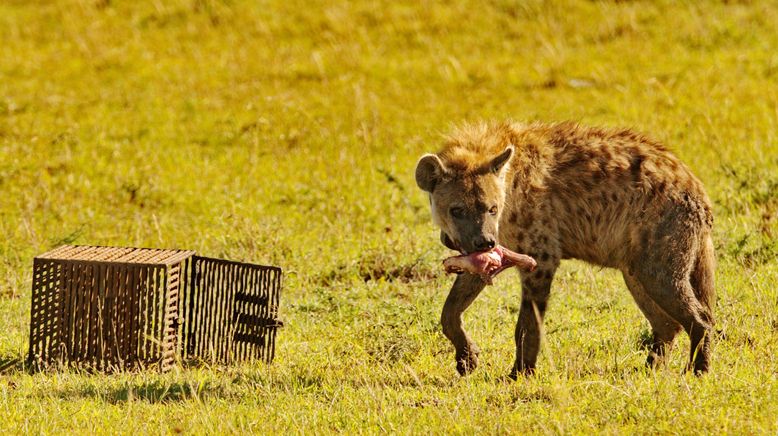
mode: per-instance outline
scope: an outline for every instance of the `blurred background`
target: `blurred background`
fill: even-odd
[[[426,199],[412,181],[415,162],[422,153],[436,151],[445,132],[458,123],[487,119],[562,121],[635,128],[669,145],[703,181],[715,204],[721,323],[730,333],[719,356],[741,354],[744,346],[757,356],[778,351],[778,299],[775,292],[778,191],[778,4],[758,1],[360,1],[356,2],[204,0],[141,1],[91,0],[34,1],[4,0],[0,5],[0,353],[11,360],[26,353],[32,256],[65,243],[195,249],[204,255],[283,266],[287,275],[281,311],[289,326],[279,335],[280,378],[312,373],[382,379],[405,365],[423,376],[454,379],[453,357],[436,324],[449,282],[438,265],[446,254],[429,219]],[[648,329],[617,274],[572,262],[560,272],[548,322],[550,348],[562,377],[611,373],[615,352],[636,351],[618,362],[638,365],[644,357],[638,345]],[[501,374],[512,361],[512,326],[520,300],[518,283],[505,277],[472,313],[473,330],[485,344],[486,374]],[[741,366],[720,356],[733,378]],[[682,345],[673,358],[679,369],[687,351]],[[612,333],[623,325],[631,329],[618,339]]]

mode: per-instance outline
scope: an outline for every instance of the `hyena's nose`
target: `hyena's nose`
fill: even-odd
[[[495,247],[495,243],[496,243],[494,239],[490,238],[479,237],[474,241],[474,245],[477,251],[484,251],[489,250]]]

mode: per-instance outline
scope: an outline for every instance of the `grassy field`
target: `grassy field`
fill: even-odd
[[[0,1],[0,390],[0,433],[331,433],[656,433],[778,433],[778,30],[778,4],[773,2],[525,1],[367,2],[241,1],[186,0],[135,2],[115,0],[33,1]],[[520,302],[520,286],[514,274],[505,274],[466,312],[466,325],[483,350],[479,370],[464,379],[455,374],[453,349],[439,330],[439,312],[453,278],[443,275],[439,263],[446,253],[429,218],[426,200],[413,181],[414,164],[421,153],[435,150],[452,123],[489,118],[555,121],[568,119],[587,124],[633,127],[665,142],[700,176],[715,204],[719,306],[712,374],[702,378],[682,374],[689,340],[682,336],[667,367],[652,373],[643,369],[648,327],[617,273],[576,262],[564,263],[554,282],[537,376],[513,382],[505,378],[513,361],[513,329]],[[193,248],[202,254],[282,266],[287,272],[280,313],[287,326],[280,332],[275,363],[106,376],[68,371],[32,374],[20,362],[27,350],[32,256],[64,243]]]

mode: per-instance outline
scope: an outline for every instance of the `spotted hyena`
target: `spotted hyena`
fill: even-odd
[[[575,258],[597,265],[620,269],[630,292],[653,329],[653,340],[647,363],[653,365],[660,362],[682,328],[691,338],[690,367],[697,373],[708,371],[715,295],[711,205],[701,183],[682,162],[660,143],[628,130],[611,130],[583,127],[572,123],[548,124],[495,123],[468,125],[455,130],[439,153],[423,155],[415,169],[418,187],[429,193],[433,220],[441,230],[441,242],[449,248],[466,253],[488,249],[497,244],[533,256],[539,265],[534,272],[521,271],[522,301],[515,331],[516,359],[510,375],[533,372],[539,348],[541,327],[554,275],[562,259]],[[463,376],[477,367],[479,350],[462,327],[462,314],[486,285],[479,276],[465,273],[458,275],[444,305],[441,320],[444,334],[455,345],[457,369]]]

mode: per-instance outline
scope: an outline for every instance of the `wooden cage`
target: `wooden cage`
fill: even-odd
[[[35,258],[33,272],[29,360],[35,367],[45,367],[56,363],[105,370],[120,370],[156,366],[165,371],[178,360],[202,360],[210,362],[229,363],[250,359],[260,359],[270,362],[274,356],[276,330],[283,324],[277,319],[282,276],[280,268],[196,256],[195,251],[85,246],[62,246]]]

